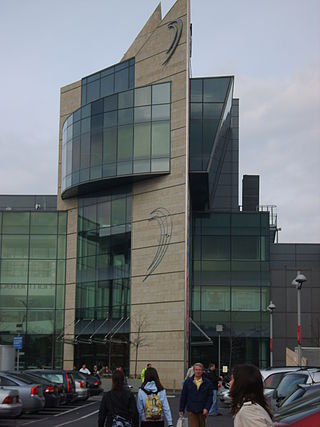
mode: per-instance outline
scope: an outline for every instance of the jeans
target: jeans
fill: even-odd
[[[213,402],[209,410],[209,415],[212,415],[213,412],[216,416],[218,413],[218,390],[213,390]]]

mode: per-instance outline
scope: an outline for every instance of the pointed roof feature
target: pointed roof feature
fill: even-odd
[[[161,4],[160,2],[136,38],[121,60],[121,62],[130,58],[135,57],[141,48],[143,46],[150,36],[156,29],[161,22],[162,19]]]

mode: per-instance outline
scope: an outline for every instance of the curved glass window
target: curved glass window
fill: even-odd
[[[169,82],[142,87],[113,94],[97,100],[82,107],[69,116],[66,120],[63,127],[62,164],[62,174],[61,191],[64,197],[70,197],[69,189],[79,188],[83,184],[123,176],[141,175],[152,173],[170,173],[170,115],[171,87]]]

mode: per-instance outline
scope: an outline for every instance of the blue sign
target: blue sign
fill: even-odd
[[[21,350],[23,346],[23,337],[21,336],[15,336],[13,339],[13,346],[14,346],[16,350]]]

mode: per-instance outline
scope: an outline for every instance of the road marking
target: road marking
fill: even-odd
[[[177,396],[173,395],[167,395],[167,398],[174,398]]]
[[[91,416],[99,412],[99,410],[97,410],[84,416],[80,417],[80,419],[83,419]]]
[[[97,410],[93,412],[76,419],[68,421],[67,422],[56,425],[53,427],[60,427],[77,422],[82,419],[84,419],[96,414],[100,411],[98,410]]]
[[[26,423],[21,424],[21,426],[24,425],[22,426],[32,424],[40,421],[44,421],[48,419],[49,418],[43,418],[45,419],[40,419],[31,421]]]
[[[94,402],[92,402],[85,405],[79,406],[76,407],[67,411],[59,413],[60,414],[55,414],[54,417],[57,417],[71,412],[77,410],[81,410],[81,409],[92,405],[97,403],[96,401]]]

